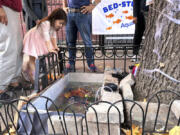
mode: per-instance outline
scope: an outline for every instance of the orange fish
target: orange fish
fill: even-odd
[[[52,73],[50,77],[50,74],[49,73],[47,77],[48,77],[48,80],[50,80],[50,78],[53,80],[54,80],[54,75]]]
[[[133,16],[126,16],[126,19],[131,20],[135,19],[134,18]]]
[[[68,98],[71,97],[71,93],[69,92],[68,92],[64,94],[64,97]]]
[[[128,10],[124,10],[126,11],[122,11],[122,13],[127,14],[128,12]]]
[[[113,21],[113,24],[117,23],[118,24],[123,20],[119,19],[115,20],[117,21]]]
[[[112,13],[108,15],[106,15],[106,18],[110,18],[114,17],[114,14]]]
[[[48,77],[48,80],[50,80],[50,78],[53,80],[55,80],[55,77],[52,73],[50,77],[50,75],[49,73],[47,77]],[[56,79],[61,78],[65,75],[61,74],[60,75],[56,75]]]
[[[111,27],[107,27],[106,30],[111,30],[113,28]]]
[[[74,96],[77,96],[83,98],[85,97],[86,93],[88,93],[88,91],[86,91],[86,90],[82,88],[78,88],[78,89],[73,90],[64,94],[64,97],[67,98]]]

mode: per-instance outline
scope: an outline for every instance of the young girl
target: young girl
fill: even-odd
[[[66,23],[67,19],[66,13],[62,9],[58,8],[59,9],[55,9],[49,16],[44,18],[33,28],[27,32],[24,38],[23,45],[23,51],[24,55],[23,60],[23,72],[28,74],[30,80],[33,84],[35,69],[35,61],[38,57],[48,53],[51,52],[57,53],[58,50],[56,38],[56,32]]]

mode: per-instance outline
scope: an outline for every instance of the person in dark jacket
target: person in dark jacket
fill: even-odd
[[[27,30],[28,30],[35,26],[38,22],[40,20],[48,15],[48,10],[46,2],[46,0],[23,0],[23,10],[24,18],[26,25]]]
[[[146,5],[146,0],[133,0],[133,11],[134,21],[133,21],[135,24],[135,31],[133,45],[134,43],[133,51],[133,55],[137,56],[139,52],[140,46],[140,45],[142,41],[143,34],[145,30],[145,15],[144,17],[145,12],[149,11],[148,10],[148,7]]]

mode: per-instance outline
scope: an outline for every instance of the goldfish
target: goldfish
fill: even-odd
[[[52,75],[48,74],[47,78],[48,76],[48,80],[50,80],[50,77],[53,81],[54,80],[54,76],[55,75],[51,74]]]
[[[127,14],[128,12],[128,10],[124,10],[126,11],[122,11],[122,13]]]
[[[64,94],[64,97],[68,98],[71,97],[71,93],[69,92],[68,92]]]
[[[110,18],[114,17],[114,14],[112,13],[108,15],[106,15],[106,18]]]
[[[53,74],[49,75],[51,74],[48,74],[47,77],[49,81],[51,77],[52,80],[55,80],[55,76]],[[64,75],[63,74],[57,75],[56,73],[56,79],[64,77]]]
[[[111,27],[107,27],[106,30],[111,30],[113,28]]]
[[[117,23],[118,24],[123,20],[119,19],[115,20],[117,21],[113,21],[113,24]]]
[[[126,19],[131,20],[135,19],[134,18],[133,16],[126,16]]]
[[[64,97],[67,98],[74,96],[77,96],[83,98],[88,95],[85,94],[89,93],[85,90],[86,89],[80,88],[73,90],[64,94]]]

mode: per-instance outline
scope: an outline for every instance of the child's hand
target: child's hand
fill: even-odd
[[[54,49],[52,49],[48,48],[48,51],[53,53],[57,54],[57,51]]]
[[[56,45],[55,50],[58,51],[59,51],[59,49]]]
[[[48,52],[51,52],[57,54],[58,50],[57,52],[57,47],[59,49],[57,46],[55,47],[50,46],[50,42],[48,41],[46,42],[47,46]]]
[[[36,20],[36,25],[39,24],[40,20]]]

